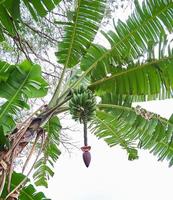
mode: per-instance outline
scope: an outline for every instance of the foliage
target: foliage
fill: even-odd
[[[9,65],[8,63],[2,62],[1,63],[0,73],[0,77],[3,77],[0,80],[0,97],[6,99],[5,103],[4,104],[0,106],[0,124],[3,128],[5,133],[9,132],[14,128],[15,124],[14,122],[15,116],[19,110],[20,108],[24,109],[25,108],[29,109],[29,104],[28,106],[27,102],[29,98],[33,98],[42,97],[46,95],[47,91],[47,86],[48,86],[46,82],[41,76],[41,67],[38,65],[33,64],[28,61],[25,61],[20,64],[14,65]]]
[[[48,181],[50,177],[53,177],[54,173],[52,168],[54,167],[54,163],[56,162],[58,158],[61,153],[59,149],[58,150],[59,142],[59,136],[61,127],[60,122],[57,116],[54,116],[49,120],[45,126],[45,129],[47,133],[47,137],[45,143],[45,145],[43,151],[43,157],[40,158],[35,165],[35,171],[33,176],[35,180],[35,184],[38,186],[43,186],[48,187],[48,185],[47,181]]]
[[[77,109],[80,105],[87,104],[87,100],[82,103],[83,97],[76,100],[75,92],[81,88],[86,88],[91,90],[98,100],[96,107],[96,115],[92,116],[92,120],[89,127],[92,132],[99,138],[103,138],[110,147],[119,145],[127,151],[129,161],[138,158],[138,148],[149,149],[153,154],[158,156],[158,160],[169,159],[169,166],[173,166],[173,116],[168,120],[163,118],[140,107],[132,108],[132,102],[172,98],[173,80],[172,75],[173,53],[171,40],[169,38],[173,30],[173,2],[170,0],[147,0],[143,1],[142,5],[136,0],[134,6],[133,14],[123,23],[120,19],[116,24],[115,19],[112,21],[113,27],[110,31],[102,31],[101,24],[104,17],[107,4],[106,0],[78,0],[73,2],[72,6],[67,12],[65,18],[60,18],[53,23],[63,28],[63,35],[58,42],[56,55],[58,60],[59,67],[56,75],[60,76],[57,82],[56,87],[51,99],[44,108],[34,115],[34,117],[26,127],[23,123],[24,136],[30,133],[36,133],[37,148],[41,150],[41,158],[36,162],[34,175],[35,185],[48,187],[47,180],[54,174],[53,170],[54,164],[57,160],[60,154],[59,145],[59,140],[61,125],[57,115],[70,110],[71,114],[79,114]],[[28,103],[28,99],[42,97],[46,95],[48,85],[41,75],[41,67],[33,63],[26,51],[23,51],[27,59],[20,64],[12,64],[2,61],[0,63],[0,95],[1,99],[0,114],[0,129],[2,136],[0,142],[1,151],[3,156],[5,146],[8,146],[7,154],[11,149],[7,142],[15,142],[13,130],[16,124],[16,115],[24,109],[29,108]],[[14,14],[13,0],[9,1],[0,1],[0,10],[2,14],[0,17],[1,36],[0,37],[1,41],[5,39],[2,35],[6,34],[14,37],[16,33],[16,29],[21,22],[20,1],[16,3],[17,9]],[[61,1],[32,1],[22,0],[35,20],[34,23],[38,23],[37,18],[43,17],[57,5]],[[35,195],[34,199],[44,199],[44,196],[41,192],[40,197],[34,194],[35,192],[31,185],[24,188],[21,192],[21,198],[24,190],[29,187],[27,191],[31,196]],[[87,144],[87,124],[84,125],[84,144]],[[86,145],[82,148],[85,153],[89,153],[90,147]],[[33,141],[30,137],[28,142],[18,143],[26,145]],[[17,35],[18,42],[22,41],[21,34]],[[102,41],[97,40],[97,35],[101,35]],[[19,177],[24,175],[13,174],[13,176]],[[21,29],[26,30],[26,26],[20,26]],[[73,104],[75,99],[75,110],[73,110]],[[18,47],[23,48],[25,43],[24,43]],[[37,140],[41,135],[43,140]],[[12,178],[12,185],[15,178]],[[87,97],[92,98],[93,95]]]
[[[101,1],[101,2],[97,0],[89,1],[85,0],[82,0],[78,1],[74,12],[73,13],[72,19],[68,22],[63,24],[65,27],[65,35],[63,41],[59,43],[58,47],[58,51],[56,54],[59,62],[63,64],[67,67],[72,67],[78,63],[80,59],[86,52],[94,38],[94,37],[98,30],[101,21],[103,17],[103,15],[105,8],[105,0]]]

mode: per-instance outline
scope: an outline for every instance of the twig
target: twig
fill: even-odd
[[[54,77],[55,78],[59,79],[59,77],[55,75],[42,71],[43,74]]]
[[[48,40],[53,43],[54,40],[55,43],[53,44],[55,44],[59,41],[51,37],[45,33],[35,29],[35,28],[32,27],[28,24],[22,21],[22,23],[26,26],[31,30],[36,33],[40,35],[41,37],[44,36],[44,38]]]
[[[13,164],[15,156],[15,148],[12,152],[11,156],[10,165],[9,171],[8,174],[8,178],[7,191],[10,192],[11,181],[13,170]]]
[[[33,154],[34,151],[39,138],[40,138],[40,134],[38,133],[33,144],[29,154],[23,166],[22,172],[23,174],[25,170],[27,165],[28,165],[28,163],[30,159]]]
[[[25,40],[25,42],[33,55],[35,55],[35,57],[36,57],[44,62],[46,62],[57,68],[58,67],[59,69],[59,66],[58,66],[45,58],[44,58],[36,53],[32,48],[29,43]]]
[[[59,33],[61,37],[63,37],[62,33],[60,31],[58,26],[56,26],[56,24],[52,22],[47,18],[45,16],[45,18],[48,22],[52,24],[57,28]]]
[[[3,191],[6,179],[7,175],[6,171],[7,170],[3,169],[1,177],[0,190],[0,198],[1,196],[1,195]]]
[[[12,37],[14,38],[18,38],[19,45],[21,49],[21,50],[24,54],[26,58],[30,61],[31,61],[30,57],[29,56],[25,51],[25,50],[22,45],[22,41],[21,37],[20,37],[15,25],[13,21],[12,19],[12,21],[13,27],[16,33],[17,37]]]

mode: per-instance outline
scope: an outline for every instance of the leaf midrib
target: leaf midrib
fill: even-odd
[[[76,34],[77,21],[78,21],[79,12],[81,1],[82,0],[79,0],[78,3],[76,18],[73,29],[72,38],[69,49],[67,56],[67,59],[65,63],[65,67],[64,65],[65,68],[69,66],[68,65],[72,51],[72,49],[74,42]]]
[[[147,20],[145,21],[141,24],[135,29],[131,32],[128,33],[130,34],[126,34],[128,35],[114,45],[111,49],[106,52],[98,59],[88,68],[78,80],[73,86],[74,89],[86,75],[93,69],[94,69],[98,62],[100,61],[116,48],[118,45],[127,39],[132,35],[137,32],[137,30],[141,29],[141,25],[142,26],[146,24],[150,21],[162,14],[162,12],[163,12],[169,8],[173,3],[171,2],[170,4],[165,7],[158,13],[152,16]]]
[[[171,55],[170,57],[166,57],[162,59],[154,60],[148,63],[146,63],[142,65],[137,65],[136,67],[130,68],[126,68],[128,69],[117,73],[116,73],[113,75],[109,77],[105,77],[101,79],[96,81],[89,85],[89,88],[93,88],[92,87],[97,85],[101,83],[104,83],[110,80],[115,78],[116,77],[122,76],[126,74],[130,73],[134,71],[140,70],[146,67],[150,67],[151,65],[155,64],[168,60],[173,60],[173,56]]]

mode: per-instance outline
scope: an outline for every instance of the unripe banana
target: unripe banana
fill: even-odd
[[[92,119],[92,118],[95,114],[96,106],[96,102],[95,97],[92,92],[88,89],[87,89],[82,86],[81,87],[77,89],[72,91],[72,97],[69,103],[70,111],[71,114],[73,119],[78,120],[81,122],[82,122],[84,118],[88,121]]]

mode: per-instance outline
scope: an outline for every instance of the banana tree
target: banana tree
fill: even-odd
[[[88,167],[91,160],[90,147],[87,140],[88,129],[99,138],[103,138],[110,147],[120,145],[127,153],[129,160],[138,159],[138,148],[148,149],[161,160],[168,159],[169,166],[173,166],[173,115],[168,120],[139,106],[133,108],[132,103],[134,102],[172,98],[173,80],[173,53],[171,42],[168,38],[173,30],[173,0],[145,0],[141,4],[136,0],[133,12],[125,22],[120,21],[113,23],[113,29],[105,32],[100,28],[107,4],[106,0],[76,0],[71,11],[72,16],[68,21],[58,21],[64,27],[64,35],[58,43],[56,54],[58,63],[63,67],[54,92],[48,104],[41,105],[38,109],[27,118],[18,122],[18,113],[29,107],[27,99],[43,97],[47,94],[48,85],[41,75],[41,67],[29,60],[13,65],[1,60],[0,67],[0,96],[2,101],[0,109],[0,128],[1,132],[0,149],[0,170],[1,174],[0,191],[2,199],[27,199],[26,194],[35,199],[47,199],[42,193],[37,194],[28,181],[28,177],[33,169],[35,185],[47,187],[47,180],[54,174],[53,167],[60,154],[59,145],[59,137],[61,130],[61,125],[58,117],[60,113],[69,112],[73,119],[84,125],[84,133],[82,137],[85,145],[82,147],[84,164]],[[15,17],[20,15],[20,8],[16,11],[14,17],[12,10],[6,5],[12,5],[12,1],[0,1],[2,33],[14,38],[12,26],[6,23],[7,18],[20,27],[20,17]],[[46,14],[41,12],[46,8],[52,10],[56,5],[60,5],[59,1],[37,1],[42,7],[36,5],[34,1],[23,1],[28,7],[33,17],[38,15],[42,17]],[[14,170],[14,162],[27,145],[30,145],[30,151],[23,166],[22,174],[17,174]],[[35,160],[28,172],[24,173],[33,154],[35,156]],[[101,33],[104,38],[104,42],[96,43],[97,33]],[[65,85],[63,83],[70,69],[71,72]],[[102,45],[107,41],[109,48]],[[8,18],[4,17],[8,14]]]

